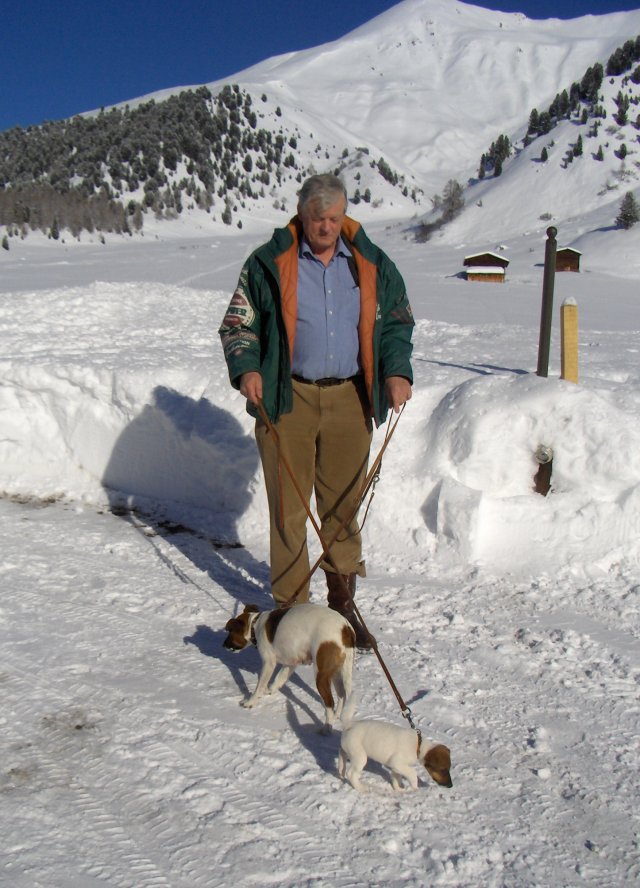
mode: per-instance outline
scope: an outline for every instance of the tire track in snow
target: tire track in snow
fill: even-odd
[[[19,799],[26,795],[36,816],[40,797],[44,797],[45,808],[49,807],[51,794],[61,793],[68,797],[64,810],[73,810],[73,822],[60,832],[74,850],[65,854],[73,858],[81,874],[124,888],[170,888],[190,885],[190,879],[179,871],[172,872],[171,861],[162,842],[156,841],[144,822],[156,802],[150,793],[146,798],[132,791],[131,776],[149,769],[149,762],[130,753],[138,741],[135,709],[119,710],[121,700],[118,694],[84,682],[68,683],[63,694],[56,683],[42,671],[36,674],[12,668],[11,673],[6,672],[5,690],[10,690],[12,723],[21,727],[9,734],[8,761],[16,763],[9,770],[26,776],[18,794]],[[42,884],[66,886],[66,881],[54,882],[48,872]],[[116,723],[124,714],[123,724],[109,724],[115,713]],[[52,864],[60,854],[55,849],[51,855]],[[24,725],[29,725],[28,736],[23,736]],[[109,860],[118,862],[117,872]],[[93,855],[95,862],[84,859]]]
[[[203,858],[201,848],[208,840],[214,847],[221,825],[226,836],[224,859],[235,860],[247,843],[277,849],[297,872],[292,883],[297,885],[302,874],[326,870],[327,852],[317,844],[317,822],[299,810],[288,817],[272,807],[273,792],[279,792],[280,775],[266,776],[261,786],[255,780],[256,764],[250,765],[250,777],[243,779],[245,764],[237,741],[220,750],[216,741],[222,730],[215,724],[210,739],[201,733],[196,748],[181,737],[182,726],[166,723],[167,737],[135,735],[136,724],[145,723],[145,704],[142,699],[134,701],[118,714],[117,736],[129,737],[129,746],[115,737],[95,741],[93,752],[78,744],[78,727],[87,711],[95,710],[107,714],[118,705],[115,693],[107,702],[104,687],[74,686],[73,699],[84,701],[82,707],[47,716],[47,748],[55,747],[55,757],[38,748],[39,768],[47,773],[48,783],[70,787],[80,816],[90,834],[101,834],[109,841],[112,859],[114,844],[127,872],[135,874],[138,881],[129,883],[125,874],[108,872],[110,884],[139,886],[228,884],[225,877],[212,882],[211,865],[224,860]],[[161,798],[150,789],[145,796],[131,791],[126,774],[153,772],[153,784],[176,787],[171,796]],[[50,710],[55,700],[55,689],[47,682],[36,682],[33,676],[25,676],[14,690],[26,709],[28,693],[36,687],[50,700]],[[327,883],[346,888],[362,883],[356,877],[335,872],[323,873]],[[255,728],[226,731],[250,746]],[[229,784],[222,785],[211,777],[210,763],[215,757],[216,769],[229,775]],[[166,809],[170,808],[182,821],[182,829],[176,830]],[[106,875],[97,868],[87,867],[87,874],[98,877]],[[16,708],[16,721],[23,723],[28,715]],[[96,745],[104,755],[94,754]]]
[[[166,711],[165,738],[147,734],[141,725],[157,722],[158,715],[144,690],[131,692],[124,702],[117,688],[109,687],[109,675],[97,685],[85,673],[75,682],[65,675],[63,692],[55,675],[18,669],[12,664],[4,671],[11,689],[13,724],[30,724],[29,757],[36,762],[39,775],[46,775],[45,788],[66,787],[90,849],[99,860],[101,847],[105,849],[104,858],[122,862],[117,872],[98,863],[82,863],[81,873],[92,878],[107,879],[110,885],[155,888],[167,885],[213,886],[211,867],[245,855],[246,843],[268,848],[279,847],[294,874],[292,884],[298,884],[303,874],[326,868],[326,852],[317,849],[316,822],[297,811],[288,818],[271,806],[274,791],[279,793],[279,774],[260,785],[252,778],[243,780],[244,762],[234,738],[249,746],[256,729],[234,726],[223,730],[217,723],[210,736],[201,729],[196,747],[183,739],[189,732],[172,711]],[[203,844],[215,848],[219,827],[227,837],[223,857],[202,854]],[[359,884],[357,878],[334,872],[323,875],[334,885],[346,888]],[[215,760],[217,770],[230,775],[229,786],[211,779],[211,763]],[[127,775],[151,775],[151,785],[145,790],[142,782],[128,783]],[[229,746],[219,750],[219,734],[229,734]],[[44,712],[36,726],[33,713]],[[19,734],[13,736],[14,749],[19,745]],[[175,815],[183,822],[176,830]],[[224,876],[218,884],[229,884]]]

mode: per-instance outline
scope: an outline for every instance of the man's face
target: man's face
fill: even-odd
[[[320,254],[334,248],[340,233],[345,214],[345,202],[343,197],[339,196],[335,202],[325,209],[321,211],[318,201],[313,201],[307,204],[300,214],[304,232],[307,240],[314,254]]]

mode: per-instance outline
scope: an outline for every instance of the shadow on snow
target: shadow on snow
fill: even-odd
[[[163,386],[154,388],[152,402],[126,427],[115,444],[102,479],[113,512],[133,524],[150,542],[165,565],[186,583],[199,586],[158,541],[167,540],[195,566],[239,602],[270,603],[268,566],[254,557],[238,538],[237,521],[253,500],[250,486],[258,468],[258,453],[253,436],[246,434],[235,418],[203,397],[197,400]]]

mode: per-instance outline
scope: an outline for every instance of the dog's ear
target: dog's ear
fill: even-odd
[[[252,604],[246,604],[243,613],[258,613],[259,609],[256,605]]]
[[[225,626],[225,630],[228,632],[238,631],[241,632],[243,628],[243,623],[236,617],[228,620]]]

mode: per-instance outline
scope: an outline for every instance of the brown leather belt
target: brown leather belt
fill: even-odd
[[[358,375],[346,378],[339,378],[329,377],[312,380],[302,377],[296,374],[292,374],[292,378],[298,382],[310,385],[314,385],[320,387],[329,387],[339,385],[348,382],[356,380]]]

